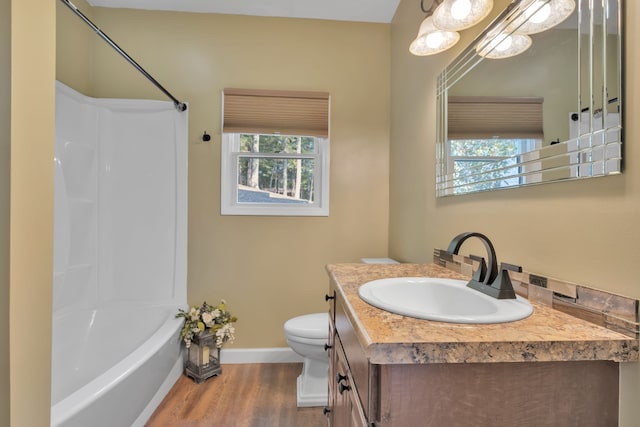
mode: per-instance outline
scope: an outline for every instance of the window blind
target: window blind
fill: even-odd
[[[309,136],[328,137],[329,133],[329,92],[261,90],[224,88],[223,93],[223,124],[222,128],[224,133],[247,133],[288,134]]]
[[[483,97],[449,96],[447,106],[448,110],[447,119],[448,139],[490,138],[496,137],[505,138],[543,138],[543,98],[537,97]]]

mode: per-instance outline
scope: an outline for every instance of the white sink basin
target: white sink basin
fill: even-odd
[[[533,312],[533,308],[527,300],[519,296],[514,300],[500,300],[489,296],[466,286],[467,282],[460,280],[420,277],[400,277],[376,280],[366,283],[359,288],[359,296],[369,304],[390,312],[421,319],[432,320],[453,323],[463,323],[480,324],[509,322],[519,320],[527,317]]]

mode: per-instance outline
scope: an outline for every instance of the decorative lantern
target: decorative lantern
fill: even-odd
[[[222,371],[220,364],[220,349],[216,347],[216,336],[212,333],[203,333],[195,335],[188,349],[188,357],[185,370],[185,374],[193,379],[197,383],[201,383],[208,378],[212,376],[219,375]]]

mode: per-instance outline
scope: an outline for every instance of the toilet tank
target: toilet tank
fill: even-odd
[[[398,264],[399,262],[393,259],[389,258],[363,258],[362,257],[361,262],[367,264]]]

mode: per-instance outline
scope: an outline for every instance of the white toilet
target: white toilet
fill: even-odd
[[[304,358],[302,371],[297,380],[297,407],[322,406],[327,405],[328,397],[328,356],[325,346],[328,342],[329,321],[328,312],[303,315],[290,319],[284,323],[284,331],[288,345],[298,354]]]
[[[290,319],[284,323],[284,331],[288,345],[298,354],[303,357],[303,369],[297,380],[297,407],[326,406],[328,401],[328,354],[324,347],[328,342],[329,321],[328,312],[303,315]],[[389,258],[364,258],[360,261],[369,264],[394,264],[399,262]]]

